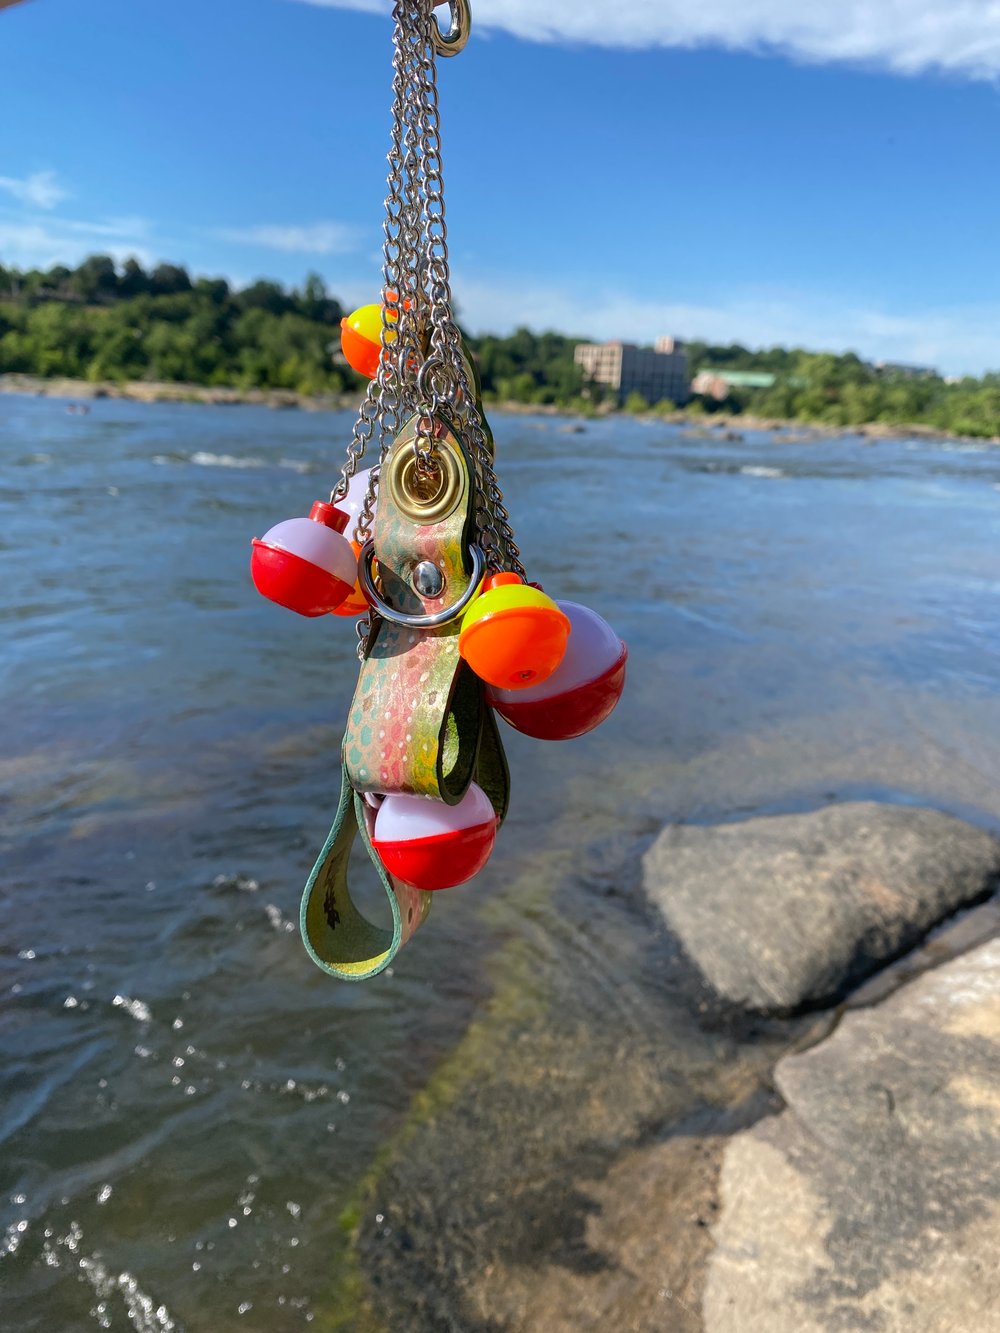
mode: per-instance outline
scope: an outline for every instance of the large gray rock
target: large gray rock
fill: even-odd
[[[960,907],[980,900],[992,891],[1000,874],[1000,840],[961,821],[934,810],[867,803],[846,803],[803,814],[757,818],[713,827],[670,826],[657,839],[644,859],[644,888],[711,987],[724,999],[761,1012],[782,1013],[835,1000],[871,972],[914,945],[933,926]]]
[[[807,1053],[786,1057],[777,1066],[777,1084],[789,1108],[734,1137],[725,1151],[720,1182],[721,1205],[702,1303],[705,1333],[837,1333],[841,1330],[875,1330],[879,1333],[1000,1333],[1000,969],[1000,940],[995,940],[909,984],[880,1006],[849,1012],[831,1037]]]

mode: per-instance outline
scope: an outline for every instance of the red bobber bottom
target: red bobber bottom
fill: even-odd
[[[463,799],[455,806],[417,796],[398,794],[388,794],[378,807],[371,841],[388,873],[407,884],[423,890],[438,890],[464,884],[484,867],[493,850],[498,820],[492,804],[480,787],[473,783]]]
[[[251,574],[255,586],[262,595],[282,606],[308,617],[316,617],[336,610],[354,590],[357,571],[357,557],[348,541],[342,534],[349,515],[327,502],[315,501],[308,517],[293,518],[275,525],[263,537],[252,541]]]
[[[536,739],[553,740],[571,739],[585,734],[600,725],[615,708],[624,687],[628,648],[610,626],[595,611],[576,603],[561,600],[559,607],[569,618],[572,626],[565,655],[557,669],[541,684],[518,690],[505,690],[489,686],[486,691],[488,703],[515,729]]]

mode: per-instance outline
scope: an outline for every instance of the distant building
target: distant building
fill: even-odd
[[[937,378],[939,374],[937,368],[914,364],[880,361],[872,364],[871,368],[877,373],[888,378],[918,379]]]
[[[702,368],[691,383],[691,389],[693,393],[720,401],[726,400],[732,389],[765,389],[774,386],[776,377],[773,373],[707,368]]]
[[[652,349],[615,341],[599,344],[578,344],[574,351],[574,361],[581,367],[585,379],[612,389],[621,400],[631,393],[637,393],[651,404],[666,400],[679,404],[686,402],[690,396],[689,376],[687,355],[682,344],[669,337],[660,337]]]

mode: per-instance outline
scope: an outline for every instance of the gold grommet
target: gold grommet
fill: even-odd
[[[408,519],[424,526],[444,521],[455,509],[462,497],[464,469],[453,447],[442,438],[433,442],[433,451],[429,468],[424,468],[414,451],[412,438],[400,438],[382,471],[379,487],[384,487],[394,506]]]

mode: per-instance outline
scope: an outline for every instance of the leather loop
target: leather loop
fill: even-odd
[[[341,797],[334,824],[304,889],[300,912],[300,929],[307,952],[319,968],[338,979],[356,981],[367,980],[384,970],[427,917],[433,894],[409,886],[388,875],[371,843],[370,828],[374,813],[352,789],[346,765],[342,767]],[[493,711],[485,709],[474,777],[489,797],[500,822],[505,818],[509,799],[509,772]],[[351,850],[358,832],[387,898],[392,922],[390,929],[374,925],[359,911],[352,898],[348,877]]]
[[[345,765],[342,769],[341,797],[333,827],[304,889],[300,912],[300,928],[305,947],[315,963],[329,974],[344,980],[365,980],[381,972],[425,919],[430,907],[431,894],[404,884],[387,874],[371,844],[363,799],[353,791]],[[386,895],[392,918],[391,928],[378,927],[363,916],[354,903],[348,883],[348,867],[351,850],[358,830]]]

